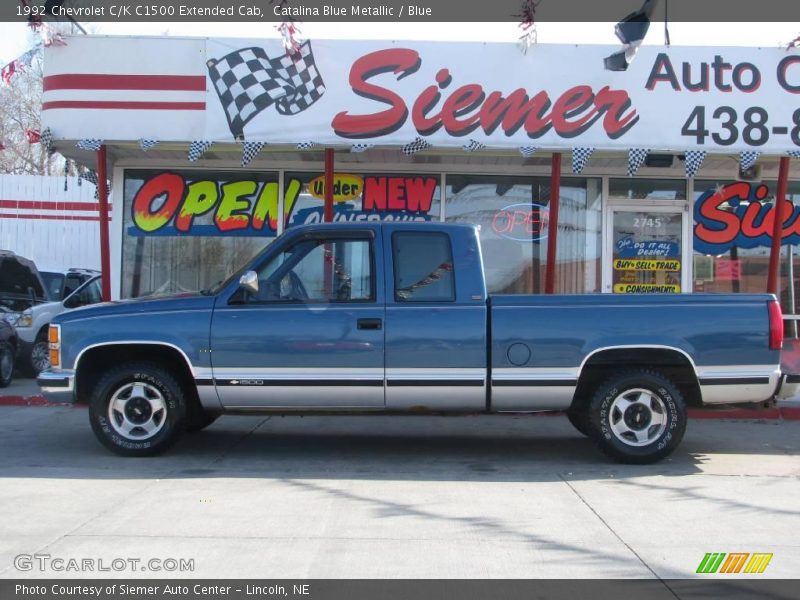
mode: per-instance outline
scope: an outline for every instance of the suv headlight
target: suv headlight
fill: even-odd
[[[3,320],[10,325],[15,326],[20,317],[20,313],[12,312],[2,314]]]
[[[25,310],[19,317],[16,323],[16,327],[30,327],[33,325],[32,318],[32,312]]]

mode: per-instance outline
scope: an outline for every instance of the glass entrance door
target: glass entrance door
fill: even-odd
[[[683,210],[662,206],[643,209],[639,207],[612,207],[609,212],[609,219],[604,267],[604,290],[613,293],[679,293],[687,291],[688,273],[686,241],[688,237],[688,214]]]

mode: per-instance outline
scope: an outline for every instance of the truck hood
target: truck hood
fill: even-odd
[[[101,303],[79,308],[62,313],[53,320],[54,323],[64,323],[81,319],[150,313],[167,312],[182,312],[198,310],[212,310],[215,300],[215,296],[197,294],[183,294],[167,296],[152,296]]]

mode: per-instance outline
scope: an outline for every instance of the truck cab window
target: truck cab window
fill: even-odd
[[[445,234],[424,232],[397,232],[392,237],[395,292],[395,300],[399,302],[455,302],[455,288],[452,251],[449,237]]]
[[[371,247],[371,241],[363,239],[312,239],[298,242],[268,262],[259,271],[259,293],[247,299],[251,302],[304,302],[313,303],[374,301]]]

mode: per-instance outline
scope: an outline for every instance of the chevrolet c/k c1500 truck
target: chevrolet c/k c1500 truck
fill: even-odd
[[[182,431],[202,429],[221,414],[449,414],[566,411],[573,425],[615,460],[644,464],[664,458],[679,444],[687,424],[687,406],[756,402],[795,392],[798,376],[782,374],[778,363],[784,330],[780,306],[772,295],[487,295],[478,232],[475,226],[437,223],[339,223],[291,228],[239,272],[209,291],[166,298],[145,298],[94,305],[57,316],[49,332],[52,367],[37,382],[49,399],[88,403],[91,426],[101,442],[112,451],[129,456],[154,455],[166,449]]]

